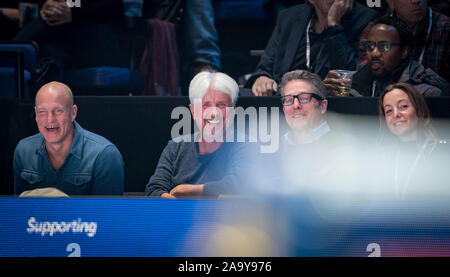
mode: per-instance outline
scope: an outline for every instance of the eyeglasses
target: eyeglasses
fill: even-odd
[[[380,52],[388,52],[391,48],[393,46],[397,45],[401,45],[401,43],[397,43],[388,41],[380,41],[376,42],[372,41],[362,41],[364,42],[360,42],[360,48],[365,51],[369,51],[372,52],[375,48],[376,47],[378,48]]]
[[[295,98],[302,104],[306,104],[310,102],[312,98],[316,98],[317,100],[321,101],[324,99],[318,95],[314,93],[301,93],[297,95],[286,95],[281,97],[281,102],[283,106],[289,106],[293,104],[294,104]]]

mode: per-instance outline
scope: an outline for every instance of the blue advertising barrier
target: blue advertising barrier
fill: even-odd
[[[179,200],[175,201],[155,199],[123,198],[57,198],[51,199],[2,197],[0,201],[0,256],[7,257],[22,257],[26,256],[43,257],[59,257],[76,256],[91,257],[95,256],[104,257],[118,256],[122,257],[153,256],[195,256],[199,254],[198,248],[186,248],[184,244],[191,227],[198,223],[214,221],[214,217],[224,203],[208,200],[197,201],[191,200]],[[203,238],[193,236],[192,243]]]
[[[256,200],[228,199],[215,200],[209,199],[189,199],[115,198],[32,198],[0,197],[0,257],[169,257],[222,256],[384,256],[450,256],[450,205],[448,201],[432,201],[416,203],[357,203],[319,204],[297,198],[287,198]]]

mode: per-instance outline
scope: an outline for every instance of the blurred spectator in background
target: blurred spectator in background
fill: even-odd
[[[406,23],[411,30],[412,34],[410,49],[410,55],[426,68],[430,68],[449,82],[450,80],[450,18],[428,7],[428,0],[385,0],[389,5],[391,14]],[[362,51],[359,66],[362,67],[367,63],[367,58]],[[367,39],[367,35],[372,23],[370,23],[364,32],[361,40]]]
[[[150,20],[153,32],[147,36],[151,39],[147,43],[140,69],[144,74],[144,82],[148,81],[149,85],[145,85],[144,93],[154,95],[177,95],[178,88],[174,88],[173,82],[182,87],[182,94],[188,95],[187,88],[194,75],[202,71],[214,71],[220,69],[220,49],[218,45],[218,35],[214,23],[214,13],[212,1],[196,0],[145,0],[143,8],[143,17]],[[162,87],[163,92],[151,87],[154,83],[159,83],[158,87]],[[165,80],[164,76],[168,76],[169,80]],[[155,40],[155,35],[160,37]]]
[[[450,0],[429,0],[429,4],[432,9],[447,16],[448,18],[450,15]]]
[[[0,34],[0,40],[8,40],[13,38],[19,30],[19,26],[20,14],[17,1],[9,0],[5,0],[0,3],[0,27],[1,25]]]
[[[379,96],[387,85],[398,82],[406,82],[411,84],[415,87],[425,96],[434,96],[447,95],[449,87],[446,81],[432,70],[424,67],[415,60],[409,56],[411,36],[411,33],[407,25],[398,19],[390,16],[384,16],[377,19],[370,30],[367,39],[361,42],[361,48],[365,50],[369,62],[353,76],[352,89],[357,91],[353,94],[376,97]],[[324,80],[328,87],[329,93],[335,95],[336,87],[332,88],[336,81],[332,78],[327,78]]]
[[[220,49],[218,45],[218,35],[214,23],[214,13],[212,1],[196,0],[188,0],[185,5],[182,22],[184,48],[183,52],[185,56],[185,68],[188,72],[188,79],[191,80],[193,76],[202,71],[214,71],[220,69]]]
[[[65,0],[47,0],[39,2],[39,16],[25,26],[14,38],[17,41],[23,41],[32,40],[38,43],[42,59],[51,59],[51,68],[48,70],[47,75],[43,80],[44,83],[50,80],[63,80],[64,76],[64,69],[73,68],[86,67],[100,65],[115,65],[115,57],[120,56],[119,47],[111,26],[115,23],[119,24],[124,17],[122,2],[121,0],[103,0],[81,1],[81,7],[69,7]]]
[[[279,83],[284,73],[296,69],[305,69],[318,74],[323,78],[330,69],[345,69],[356,70],[358,54],[358,45],[361,33],[367,24],[377,16],[375,11],[352,0],[334,0],[328,1],[310,0],[309,3],[291,7],[280,12],[275,28],[255,71],[247,82],[245,87],[251,87],[254,95],[259,96],[269,96],[276,92]]]
[[[363,5],[367,6],[376,11],[380,14],[384,14],[388,7],[387,3],[383,0],[357,0],[355,1]],[[298,4],[302,4],[308,1],[306,0],[268,0],[265,5],[269,6],[270,8],[275,7],[276,9],[280,9]],[[370,7],[369,5],[368,3],[370,3]]]
[[[437,73],[448,81],[450,81],[450,18],[431,9],[427,7],[427,0],[386,0],[393,11],[393,15],[397,17],[406,23],[412,31],[413,35],[411,49],[411,56],[418,60],[424,67],[433,69]]]

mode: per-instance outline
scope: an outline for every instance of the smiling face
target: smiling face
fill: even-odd
[[[37,94],[36,99],[35,112],[37,125],[40,132],[43,136],[47,145],[70,145],[73,139],[74,129],[73,121],[75,120],[77,112],[77,108],[72,101],[70,89],[66,86],[60,83],[53,82],[43,86]]]
[[[189,105],[192,114],[198,128],[202,130],[203,139],[205,139],[205,135],[212,135],[217,138],[218,137],[224,139],[226,129],[231,122],[230,118],[231,114],[229,114],[232,103],[230,95],[210,87],[201,100]],[[211,139],[206,138],[206,142],[210,142]]]
[[[310,102],[305,104],[301,104],[296,98],[293,104],[288,106],[283,106],[283,110],[285,115],[286,121],[293,131],[308,131],[313,129],[319,125],[324,120],[323,117],[326,112],[327,108],[327,99],[320,101],[312,97]],[[288,82],[284,88],[284,91],[283,95],[298,95],[302,93],[309,92],[314,92],[313,86],[310,82],[303,80],[293,80]]]
[[[418,129],[418,118],[416,110],[407,94],[402,90],[396,88],[385,94],[383,101],[383,106],[385,117],[386,123],[390,131],[397,136],[403,141],[409,141],[417,139]]]
[[[393,71],[402,61],[407,56],[408,52],[408,48],[406,47],[401,48],[401,45],[391,45],[390,49],[386,52],[380,51],[379,47],[375,47],[372,51],[366,50],[367,55],[369,60],[369,66],[373,75],[377,76],[381,76]],[[377,43],[383,41],[394,43],[400,43],[400,36],[397,29],[393,26],[382,24],[378,24],[373,26],[369,33],[368,37],[368,41],[377,42]]]

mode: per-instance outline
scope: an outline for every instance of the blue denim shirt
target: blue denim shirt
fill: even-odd
[[[70,195],[122,195],[124,190],[124,165],[122,157],[116,146],[103,137],[83,129],[77,122],[74,122],[75,128],[75,135],[68,153],[62,166],[55,172],[49,162],[43,135],[39,133],[35,135],[22,139],[17,146],[14,153],[14,184],[15,194],[19,195],[24,191],[38,188],[51,187],[55,187]]]

